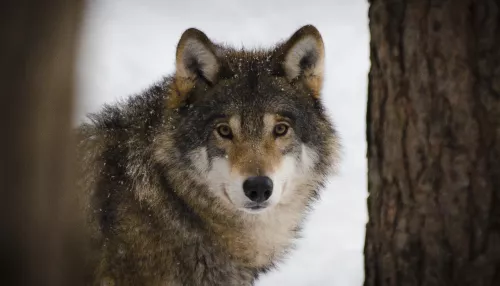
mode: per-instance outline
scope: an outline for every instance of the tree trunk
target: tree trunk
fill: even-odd
[[[0,6],[0,196],[0,285],[75,285],[73,273],[69,267],[63,247],[66,243],[66,230],[63,219],[67,219],[62,213],[62,199],[71,189],[71,178],[73,147],[70,133],[72,119],[75,57],[78,40],[78,26],[83,10],[83,0],[2,0]]]
[[[371,0],[369,10],[371,41],[371,67],[369,78],[367,120],[369,215],[365,247],[365,286],[394,285],[439,285],[462,286],[500,285],[500,1],[488,0],[421,0]]]

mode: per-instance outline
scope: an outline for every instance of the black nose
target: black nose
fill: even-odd
[[[253,176],[255,177],[250,177],[245,180],[243,184],[243,189],[246,196],[251,200],[255,202],[260,203],[266,201],[271,196],[273,188],[273,182],[269,177],[265,176]]]

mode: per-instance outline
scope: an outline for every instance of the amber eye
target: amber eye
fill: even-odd
[[[274,132],[275,136],[283,136],[287,134],[289,128],[288,125],[287,125],[283,123],[278,123],[274,128]]]
[[[216,129],[219,135],[224,138],[228,139],[232,139],[233,135],[230,126],[226,124],[219,124]]]

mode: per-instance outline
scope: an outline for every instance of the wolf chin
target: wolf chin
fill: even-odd
[[[98,113],[89,116],[90,122],[78,126],[79,194],[86,221],[85,235],[88,239],[87,285],[252,285],[258,276],[282,260],[298,236],[303,219],[338,160],[339,139],[321,103],[325,52],[321,35],[314,26],[308,25],[299,29],[288,39],[269,49],[242,50],[215,43],[199,30],[192,28],[183,33],[177,46],[175,72],[144,92],[116,105],[107,105]]]

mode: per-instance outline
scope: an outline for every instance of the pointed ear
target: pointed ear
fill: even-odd
[[[289,82],[293,82],[298,80],[303,82],[311,91],[315,98],[319,98],[323,82],[324,66],[324,44],[320,33],[313,25],[306,25],[298,30],[283,44],[278,49],[275,56],[280,74],[285,76]]]
[[[182,105],[187,99],[188,94],[195,86],[199,82],[203,82],[211,86],[217,82],[221,65],[216,53],[216,47],[202,31],[194,28],[189,28],[182,35],[177,46],[176,57],[176,69],[174,83],[174,90],[172,90],[167,103],[169,108],[176,108]]]

